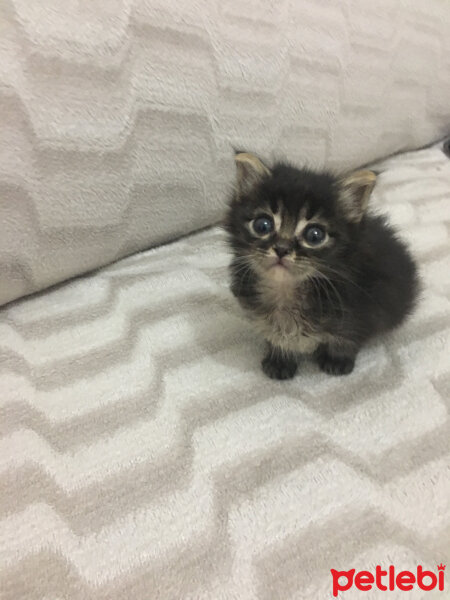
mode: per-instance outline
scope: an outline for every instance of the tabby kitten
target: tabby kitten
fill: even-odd
[[[295,376],[299,354],[313,353],[321,369],[330,374],[348,374],[353,370],[357,353],[368,338],[399,325],[414,308],[419,288],[416,267],[406,248],[383,217],[366,214],[367,205],[377,177],[370,170],[361,170],[342,178],[277,162],[271,170],[252,154],[239,152],[235,157],[237,169],[237,189],[231,200],[226,219],[226,227],[234,256],[230,266],[232,279],[231,289],[268,344],[268,351],[262,362],[263,371],[271,378],[286,379]]]

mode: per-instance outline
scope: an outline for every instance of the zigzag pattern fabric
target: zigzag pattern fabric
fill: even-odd
[[[216,222],[222,216],[225,191],[234,177],[232,147],[254,151],[270,159],[271,153],[317,167],[348,169],[404,149],[416,149],[449,135],[450,63],[450,14],[445,0],[402,1],[376,0],[217,1],[133,0],[2,0],[0,10],[0,304]]]
[[[222,230],[215,228],[123,260],[106,269],[6,307],[0,313],[0,593],[2,600],[60,599],[81,600],[255,600],[332,598],[330,568],[363,570],[379,564],[414,570],[418,563],[431,568],[447,560],[450,550],[450,304],[449,300],[450,162],[439,146],[377,163],[380,174],[372,204],[388,214],[410,243],[419,261],[424,287],[418,312],[406,325],[362,350],[354,373],[344,378],[328,377],[306,360],[294,381],[277,382],[264,378],[259,365],[263,350],[227,287],[228,254]]]

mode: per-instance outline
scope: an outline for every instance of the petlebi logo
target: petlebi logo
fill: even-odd
[[[437,565],[437,573],[433,571],[424,569],[422,565],[418,565],[415,571],[409,571],[405,570],[397,572],[392,564],[384,570],[380,565],[376,565],[375,572],[365,571],[356,572],[354,568],[347,571],[338,571],[331,568],[333,597],[337,597],[340,592],[344,592],[354,587],[361,591],[368,591],[375,589],[388,592],[396,590],[409,591],[413,589],[420,589],[424,591],[430,591],[436,589],[444,592],[444,577],[446,565],[441,564]]]

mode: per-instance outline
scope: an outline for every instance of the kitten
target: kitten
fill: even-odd
[[[297,359],[300,354],[314,354],[321,369],[330,374],[348,374],[353,370],[356,356],[363,343],[374,335],[398,326],[414,308],[419,288],[416,266],[407,249],[383,217],[366,214],[367,205],[377,177],[370,170],[360,170],[340,179],[328,173],[315,173],[307,169],[298,169],[288,164],[276,163],[271,170],[253,154],[236,153],[237,189],[231,200],[225,223],[234,257],[231,263],[232,291],[268,344],[268,351],[262,362],[263,371],[271,378],[284,379],[293,377],[297,369]]]

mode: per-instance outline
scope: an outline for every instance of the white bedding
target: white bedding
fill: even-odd
[[[307,361],[292,382],[267,380],[260,369],[263,344],[256,339],[227,286],[228,256],[221,230],[214,228],[160,248],[131,257],[111,267],[11,305],[0,311],[0,587],[2,600],[47,599],[114,600],[331,599],[331,569],[373,569],[376,563],[414,570],[419,563],[431,569],[448,560],[450,547],[450,427],[448,415],[450,391],[450,314],[449,291],[450,162],[438,146],[382,162],[373,204],[390,214],[418,258],[424,283],[423,299],[416,314],[404,327],[366,347],[360,354],[354,373],[344,378],[328,377]],[[361,598],[353,589],[344,598]],[[404,598],[399,590],[388,598]]]

